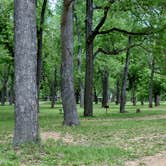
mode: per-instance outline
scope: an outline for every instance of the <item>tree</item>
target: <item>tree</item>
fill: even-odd
[[[38,94],[39,96],[40,88],[41,75],[42,69],[42,55],[43,39],[43,29],[45,17],[46,6],[47,4],[47,0],[43,0],[42,8],[41,11],[40,20],[40,24],[38,28],[37,29],[37,45],[38,43],[37,52],[37,82]]]
[[[125,111],[126,97],[126,87],[127,85],[128,71],[130,59],[130,48],[128,48],[126,54],[126,60],[124,68],[124,72],[122,80],[121,96],[120,103],[120,113],[124,113]],[[131,44],[131,36],[129,36],[128,39],[128,46],[132,45]]]
[[[64,125],[70,126],[79,124],[79,122],[77,114],[76,103],[74,94],[73,75],[73,1],[69,0],[64,0],[63,3],[63,9],[61,27],[61,36],[62,52],[61,77],[61,89],[62,101],[64,113]]]
[[[36,55],[37,51],[36,46],[36,9],[35,0],[28,0],[24,1],[16,0],[14,2],[14,7],[15,37],[15,60],[14,58],[15,64],[14,63],[15,69],[15,124],[14,141],[13,139],[14,145],[18,145],[27,142],[34,142],[34,143],[38,142],[39,138],[38,129],[39,131],[38,122],[38,97],[37,93],[36,74],[36,66],[37,68]]]

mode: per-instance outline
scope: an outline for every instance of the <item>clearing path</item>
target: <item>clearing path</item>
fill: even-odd
[[[154,156],[149,156],[145,157],[132,161],[127,161],[125,165],[126,166],[166,166],[166,151],[165,151],[163,152],[162,152],[158,154],[157,154]]]

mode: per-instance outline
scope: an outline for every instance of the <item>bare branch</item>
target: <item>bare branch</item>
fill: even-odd
[[[131,48],[140,46],[143,44],[141,43],[139,44],[134,44],[129,46],[125,48],[119,49],[114,49],[110,51],[111,50],[105,50],[102,48],[98,48],[96,52],[94,53],[93,58],[94,60],[96,58],[97,54],[102,53],[106,55],[118,55],[124,51],[125,51]]]
[[[163,31],[164,30],[166,29],[166,25],[165,25],[160,29],[153,29],[153,31],[151,27],[150,29],[148,28],[145,30],[141,32],[142,31],[138,32],[131,32],[123,29],[117,28],[115,27],[108,30],[98,32],[98,34],[107,34],[113,32],[118,32],[128,35],[134,35],[132,36],[136,35],[134,36],[148,35]]]

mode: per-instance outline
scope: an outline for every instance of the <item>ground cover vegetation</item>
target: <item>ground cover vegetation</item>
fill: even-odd
[[[165,47],[166,35],[166,2],[162,0],[107,0],[103,1],[97,0],[21,0],[1,0],[0,5],[0,120],[0,165],[124,165],[125,161],[149,155],[153,155],[166,149],[165,139],[166,83],[166,51]]]

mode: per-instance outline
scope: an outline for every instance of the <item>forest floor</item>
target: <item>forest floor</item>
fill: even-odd
[[[55,109],[51,109],[49,102],[40,104],[40,127],[41,143],[38,145],[31,144],[23,145],[19,148],[13,148],[12,144],[14,123],[13,106],[0,106],[0,166],[16,165],[28,165],[32,166],[35,165],[48,166],[59,165],[72,166],[76,165],[81,166],[87,165],[94,166],[139,166],[143,165],[152,166],[166,166],[166,103],[162,103],[160,106],[149,109],[147,104],[143,105],[133,106],[128,103],[126,107],[127,113],[123,114],[119,114],[119,106],[110,103],[110,109],[107,114],[104,109],[102,109],[100,105],[94,105],[94,117],[90,118],[83,118],[83,110],[79,108],[79,112],[81,125],[76,127],[71,127],[71,128],[62,126],[63,116],[59,111],[60,105],[56,105]],[[138,108],[142,109],[140,113],[134,112]]]

